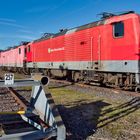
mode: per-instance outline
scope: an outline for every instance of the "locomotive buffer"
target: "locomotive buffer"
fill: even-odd
[[[14,80],[14,74],[10,73],[12,74],[5,74],[5,80],[0,80],[0,87],[4,87],[9,89],[11,94],[15,97],[19,104],[20,102],[24,109],[25,110],[21,110],[14,112],[0,112],[0,116],[2,114],[16,114],[20,115],[23,121],[29,124],[35,128],[34,130],[30,131],[23,132],[11,134],[3,134],[0,138],[0,140],[33,140],[46,138],[57,137],[57,140],[65,140],[66,132],[65,127],[57,109],[52,98],[51,94],[47,93],[46,95],[44,89],[43,91],[43,86],[48,84],[49,81],[47,77],[44,77],[39,81],[31,79],[21,80]],[[11,88],[14,87],[26,87],[28,86],[32,86],[32,90],[31,94],[30,105],[27,107],[13,92],[15,91]],[[30,117],[33,116],[37,116],[40,118],[36,119],[35,118],[37,117]]]

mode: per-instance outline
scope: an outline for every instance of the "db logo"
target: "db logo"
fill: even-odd
[[[48,49],[48,53],[51,53],[51,49],[49,47]]]

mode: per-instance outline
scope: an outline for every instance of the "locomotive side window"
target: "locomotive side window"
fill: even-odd
[[[30,44],[28,47],[28,52],[30,52]]]
[[[19,48],[19,54],[21,54],[21,48]]]
[[[119,37],[123,37],[124,35],[124,23],[122,22],[117,22],[113,24],[113,33],[114,37],[118,38]]]

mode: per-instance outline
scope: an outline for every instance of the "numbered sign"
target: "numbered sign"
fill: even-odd
[[[12,73],[9,73],[5,74],[5,78],[4,76],[5,81],[5,85],[10,85],[14,84],[14,74]]]

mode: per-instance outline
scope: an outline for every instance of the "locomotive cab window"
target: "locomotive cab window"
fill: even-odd
[[[113,23],[113,36],[116,38],[123,37],[124,35],[124,23],[122,22],[115,22],[117,23]]]

